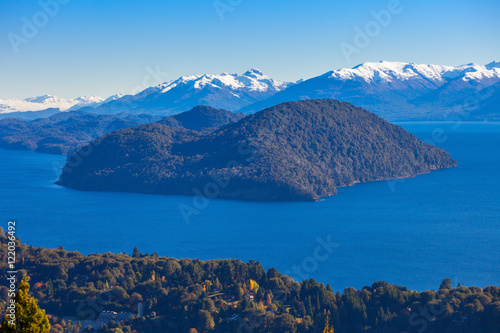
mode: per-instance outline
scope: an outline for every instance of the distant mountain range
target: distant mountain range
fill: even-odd
[[[398,62],[379,61],[363,63],[351,69],[340,69],[306,80],[292,83],[275,80],[267,76],[257,69],[250,70],[241,75],[225,73],[218,75],[193,75],[180,77],[179,79],[148,88],[135,95],[115,95],[105,100],[94,96],[67,100],[48,95],[24,100],[0,100],[0,118],[7,116],[29,119],[39,116],[46,116],[62,110],[79,110],[101,114],[131,113],[136,114],[145,113],[166,116],[187,111],[198,105],[202,105],[249,114],[284,102],[308,99],[329,98],[350,102],[373,112],[388,120],[442,120],[457,115],[470,120],[500,120],[500,109],[497,102],[500,98],[500,63],[495,62],[485,65],[470,64],[458,66],[426,65]],[[42,111],[40,114],[19,112]]]
[[[25,100],[17,99],[0,99],[0,114],[3,114],[16,112],[39,111],[50,109],[53,109],[61,111],[67,111],[76,110],[88,106],[97,106],[103,103],[109,102],[109,101],[123,97],[120,93],[112,96],[105,100],[97,96],[84,96],[73,99],[65,99],[50,95],[46,95],[24,99]]]
[[[268,98],[294,84],[292,83],[279,81],[272,79],[256,69],[252,69],[242,75],[225,73],[218,75],[198,75],[184,76],[180,78],[145,90],[133,96],[129,95],[97,106],[92,106],[82,109],[91,112],[108,114],[121,112],[134,113],[145,113],[165,115],[170,115],[187,111],[198,105],[210,106],[231,111],[236,111],[244,107]]]
[[[332,71],[290,87],[263,101],[252,104],[239,111],[246,113],[252,113],[283,102],[320,98],[332,98],[349,102],[369,110],[388,120],[444,119],[452,115],[461,114],[465,115],[467,119],[495,120],[500,118],[500,107],[492,105],[487,99],[493,100],[498,98],[498,89],[491,88],[500,82],[500,63],[493,62],[485,66],[473,64],[459,66],[421,65],[399,62],[380,61],[375,63],[371,62],[364,63],[351,69],[343,69]],[[487,112],[481,112],[483,102],[494,107]]]
[[[335,194],[338,187],[351,185],[360,182],[407,177],[439,169],[452,167],[457,164],[444,150],[424,143],[397,125],[391,124],[376,115],[349,103],[332,100],[309,100],[280,104],[248,116],[213,131],[200,132],[180,127],[166,126],[163,121],[113,132],[102,137],[91,143],[92,153],[88,155],[89,146],[68,157],[68,164],[64,167],[58,183],[75,189],[103,191],[126,191],[161,194],[178,194],[250,200],[317,200],[321,197]],[[205,113],[212,119],[219,119],[218,110],[209,110]],[[79,160],[75,165],[71,160]]]

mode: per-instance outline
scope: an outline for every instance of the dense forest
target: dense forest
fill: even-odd
[[[438,290],[419,292],[384,282],[376,282],[361,289],[347,288],[341,293],[312,279],[298,282],[272,268],[265,270],[259,262],[251,261],[247,263],[232,259],[203,261],[192,259],[177,259],[150,254],[142,254],[136,247],[130,254],[92,254],[85,256],[79,253],[58,249],[35,248],[17,241],[17,267],[19,279],[24,274],[30,275],[31,293],[38,301],[38,305],[45,310],[51,322],[51,332],[76,332],[80,329],[91,333],[89,326],[105,311],[131,313],[127,320],[103,322],[97,329],[98,333],[123,332],[322,332],[327,316],[335,332],[464,332],[485,333],[500,332],[500,292],[497,286],[479,287],[452,286],[450,279],[445,279]],[[6,277],[7,241],[0,232],[0,261],[3,268],[0,272],[0,308],[5,312],[8,290]],[[143,310],[143,316],[138,315],[139,303]]]
[[[200,195],[215,197],[252,200],[317,200],[322,196],[335,195],[337,187],[350,185],[360,182],[407,177],[439,169],[452,167],[457,164],[444,150],[424,143],[399,126],[391,124],[374,114],[348,103],[332,100],[309,100],[281,104],[254,114],[214,131],[205,133],[168,126],[163,123],[149,124],[113,132],[91,143],[80,151],[69,157],[58,183],[62,185],[82,190],[127,191],[150,193]]]

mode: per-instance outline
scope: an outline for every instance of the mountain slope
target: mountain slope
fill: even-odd
[[[45,110],[37,111],[20,111],[5,113],[0,113],[0,119],[10,118],[13,119],[25,120],[28,121],[37,119],[42,118],[46,118],[56,114],[61,113],[60,109],[56,108],[50,108]]]
[[[82,109],[98,113],[117,113],[121,112],[136,113],[147,113],[163,115],[172,115],[189,110],[198,105],[204,105],[234,111],[252,103],[263,100],[288,87],[291,83],[273,80],[258,70],[252,69],[241,75],[225,73],[218,75],[198,75],[184,76],[176,80],[146,89],[138,94],[125,96],[117,100],[102,104],[94,109]]]
[[[456,164],[445,151],[422,142],[400,127],[389,123],[374,114],[348,103],[331,100],[310,100],[281,104],[246,117],[237,122],[210,133],[202,133],[159,124],[150,124],[111,133],[92,143],[92,154],[85,156],[77,166],[67,163],[57,184],[83,190],[120,191],[132,191],[148,193],[179,194],[193,195],[205,191],[207,196],[252,200],[316,200],[320,197],[335,194],[337,187],[351,185],[358,182],[407,177],[437,169],[452,167]]]
[[[52,116],[31,121],[27,121],[19,119],[4,119],[0,120],[0,147],[5,149],[22,150],[33,150],[37,152],[55,154],[65,154],[81,147],[91,141],[105,134],[120,129],[138,126],[138,125],[158,120],[158,117],[147,115],[136,116],[123,114],[119,115],[99,115],[87,113],[79,111],[73,111],[69,112],[62,112]]]
[[[442,119],[455,110],[451,107],[457,104],[458,100],[462,99],[500,81],[500,69],[493,63],[484,66],[473,64],[458,66],[421,65],[398,62],[381,61],[377,63],[365,63],[350,69],[343,69],[332,71],[290,87],[265,100],[243,108],[239,112],[250,113],[284,102],[320,98],[333,98],[349,102],[365,108],[389,120],[432,119]]]
[[[500,82],[497,83],[486,88],[471,96],[467,97],[460,101],[461,105],[455,106],[459,110],[465,110],[465,113],[462,118],[469,120],[482,120],[487,119],[491,121],[500,121]]]

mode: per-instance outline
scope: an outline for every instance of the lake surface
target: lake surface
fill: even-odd
[[[500,285],[500,123],[405,123],[400,125],[424,140],[446,149],[458,163],[458,167],[402,180],[366,183],[340,189],[337,195],[315,203],[255,203],[212,199],[186,222],[179,207],[193,207],[193,198],[180,196],[161,196],[126,193],[81,192],[54,185],[66,157],[16,151],[0,150],[0,226],[6,227],[8,219],[17,219],[17,234],[25,243],[52,248],[62,245],[68,250],[76,250],[85,254],[110,251],[131,253],[136,244],[140,251],[180,258],[236,258],[246,261],[253,259],[262,263],[265,268],[274,267],[298,279],[311,278],[331,284],[335,291],[350,286],[359,288],[381,280],[418,290],[437,289],[444,278],[451,278],[454,283],[479,286]],[[329,236],[332,245],[326,251],[320,247],[319,237],[326,242]]]

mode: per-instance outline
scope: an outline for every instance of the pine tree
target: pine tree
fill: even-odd
[[[140,254],[139,255],[139,251],[137,247],[138,246],[135,246],[132,254],[132,258],[139,258]]]
[[[48,281],[47,290],[47,297],[48,295],[51,299],[54,293],[54,289],[53,285],[52,280],[50,280]]]
[[[47,333],[50,329],[50,324],[44,310],[40,309],[38,306],[38,301],[33,297],[29,295],[29,291],[30,287],[29,282],[29,278],[26,274],[20,282],[18,292],[15,296],[15,325],[10,325],[9,323],[10,317],[6,316],[3,320],[0,329],[0,333]]]

